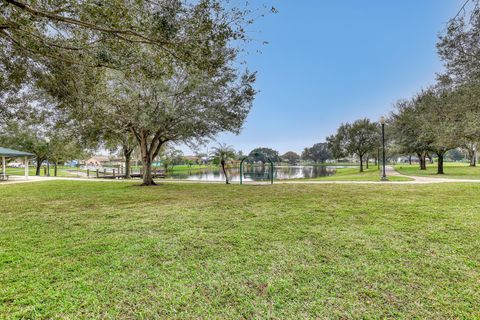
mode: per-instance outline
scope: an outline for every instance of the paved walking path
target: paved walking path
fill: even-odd
[[[422,184],[445,183],[480,183],[480,180],[458,179],[441,178],[422,176],[411,176],[403,175],[398,172],[391,166],[386,166],[386,176],[399,176],[414,179],[407,181],[347,181],[315,180],[293,180],[276,180],[274,184]],[[31,176],[27,181],[22,177],[13,176],[9,181],[4,182],[0,182],[0,185],[35,182],[59,180],[73,181],[118,182],[126,182],[139,181],[137,180],[111,179],[91,178],[80,178],[58,177],[47,177]],[[156,181],[163,183],[198,183],[202,184],[206,183],[213,184],[224,184],[224,181],[210,181],[188,180],[180,180],[162,179]],[[269,182],[243,182],[246,184],[257,185],[270,184]],[[238,182],[233,182],[233,184],[238,184]]]

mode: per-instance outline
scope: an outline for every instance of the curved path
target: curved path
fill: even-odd
[[[480,180],[458,179],[441,178],[421,176],[409,176],[401,174],[395,170],[392,166],[386,166],[386,172],[387,176],[399,176],[414,179],[407,181],[353,181],[341,180],[337,181],[333,180],[307,180],[303,181],[299,180],[292,181],[286,180],[278,180],[273,183],[278,184],[422,184],[445,183],[480,183]],[[31,176],[27,181],[22,177],[16,177],[14,176],[10,181],[0,182],[0,186],[3,185],[33,182],[59,180],[75,181],[116,182],[132,182],[132,180],[111,179],[81,178],[55,177],[45,177]],[[198,183],[202,184],[206,183],[211,184],[224,184],[224,181],[209,181],[187,180],[175,180],[163,179],[159,182],[172,183]],[[264,185],[271,184],[268,182],[244,182],[245,184],[254,185]],[[234,182],[233,184],[238,184],[238,182]]]

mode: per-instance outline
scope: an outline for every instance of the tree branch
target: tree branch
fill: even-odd
[[[51,19],[57,21],[79,26],[90,29],[94,30],[108,33],[128,35],[132,36],[137,37],[144,40],[148,43],[163,43],[158,39],[152,39],[143,35],[140,33],[133,30],[123,29],[116,29],[99,26],[95,24],[72,18],[66,17],[50,12],[36,9],[23,3],[19,1],[13,0],[3,0],[8,3],[13,5],[29,13],[34,16],[37,16]]]

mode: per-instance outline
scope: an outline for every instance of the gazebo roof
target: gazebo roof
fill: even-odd
[[[0,147],[0,157],[31,157],[35,156],[34,154],[26,152],[16,150],[2,147]]]

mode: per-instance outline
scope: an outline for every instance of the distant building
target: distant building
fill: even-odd
[[[92,156],[92,157],[85,161],[85,166],[88,167],[94,167],[113,166],[123,166],[124,164],[124,160],[120,158],[110,158],[106,156]]]
[[[109,158],[105,156],[94,156],[85,161],[85,165],[88,166],[102,166],[108,163],[109,162]]]
[[[401,156],[403,157],[398,157],[396,162],[399,163],[410,163],[410,160],[413,163],[417,163],[419,162],[419,158],[415,156],[411,156],[410,158],[407,156]]]

